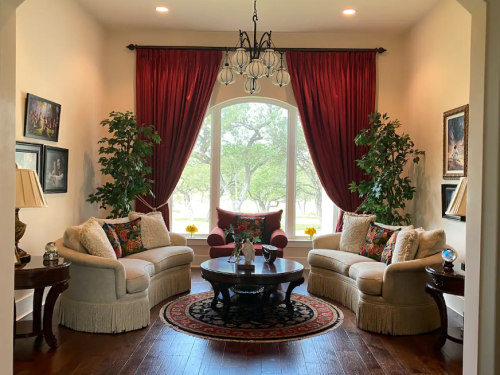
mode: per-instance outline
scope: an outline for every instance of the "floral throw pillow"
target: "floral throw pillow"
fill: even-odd
[[[392,235],[394,231],[386,228],[381,227],[377,225],[372,222],[369,227],[368,233],[364,244],[360,253],[360,255],[373,259],[377,261],[381,261],[382,253],[387,243]]]
[[[145,251],[145,250],[141,236],[141,218],[137,219],[127,223],[115,224],[104,224],[103,228],[107,235],[110,242],[113,247],[118,258],[125,257],[137,253]],[[120,245],[118,249],[117,243]]]
[[[397,238],[401,230],[396,230],[391,236],[389,240],[387,242],[382,252],[381,258],[381,262],[386,263],[384,264],[389,265],[392,263],[392,259],[396,243]]]
[[[251,233],[254,239],[254,242],[262,242],[262,238],[265,226],[265,217],[249,217],[237,215],[236,217],[237,227],[235,228],[240,228],[244,232]]]

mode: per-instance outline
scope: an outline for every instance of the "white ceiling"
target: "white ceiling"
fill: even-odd
[[[402,31],[412,26],[440,0],[258,0],[257,5],[259,18],[258,31],[297,32],[366,31],[370,30],[389,31]],[[110,28],[121,28],[126,27],[171,29],[201,31],[236,31],[240,29],[252,31],[253,0],[78,0],[106,26]],[[357,14],[353,16],[344,16],[341,11],[347,8],[357,9]],[[166,14],[155,11],[156,6],[166,6],[169,10]]]

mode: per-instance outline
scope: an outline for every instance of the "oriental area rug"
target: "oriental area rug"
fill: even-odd
[[[206,292],[182,297],[167,304],[160,310],[160,317],[163,322],[177,331],[190,335],[211,340],[245,342],[282,342],[303,339],[323,334],[340,326],[343,321],[343,314],[339,309],[329,303],[313,297],[292,294],[291,301],[294,309],[294,313],[289,313],[284,304],[278,306],[266,308],[264,315],[259,307],[251,306],[232,306],[228,318],[223,320],[221,310],[222,304],[218,303],[218,307],[215,311],[211,307],[214,292]]]

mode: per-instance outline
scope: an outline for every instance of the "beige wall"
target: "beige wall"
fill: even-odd
[[[128,44],[153,45],[205,46],[235,46],[237,39],[237,33],[206,33],[148,30],[113,30],[108,33],[106,48],[106,111],[117,110],[122,111],[135,109],[135,61],[136,53],[124,48]],[[403,103],[404,99],[404,53],[403,36],[382,34],[313,34],[275,33],[273,37],[275,45],[282,47],[337,47],[368,48],[383,47],[389,50],[378,58],[378,107],[380,111],[387,112],[394,118],[398,117],[403,121],[404,109]],[[239,76],[237,82],[229,86],[216,85],[212,104],[217,104],[232,98],[248,95],[243,90],[243,78]],[[274,98],[295,105],[292,91],[290,86],[281,89],[273,86],[269,79],[263,78],[260,96]]]
[[[458,183],[458,180],[448,181],[442,179],[443,151],[443,112],[469,103],[471,40],[471,15],[456,0],[443,0],[418,23],[409,33],[406,40],[407,50],[407,113],[408,119],[405,130],[411,135],[417,147],[426,152],[423,162],[411,172],[411,176],[416,185],[417,191],[414,201],[414,224],[429,229],[443,228],[446,232],[449,244],[459,251],[459,261],[465,261],[465,243],[466,223],[443,219],[441,215],[441,183]],[[477,124],[471,124],[472,131]]]

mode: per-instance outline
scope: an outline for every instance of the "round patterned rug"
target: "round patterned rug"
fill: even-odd
[[[213,292],[206,292],[182,297],[167,304],[160,310],[160,317],[164,323],[178,331],[194,336],[213,340],[247,342],[277,342],[299,340],[323,334],[340,326],[343,321],[343,315],[341,311],[330,303],[311,297],[296,294],[292,294],[293,313],[289,313],[284,304],[274,307],[266,308],[264,317],[261,309],[256,307],[232,306],[227,321],[222,320],[222,304],[218,303],[216,311],[210,307],[213,297]]]

